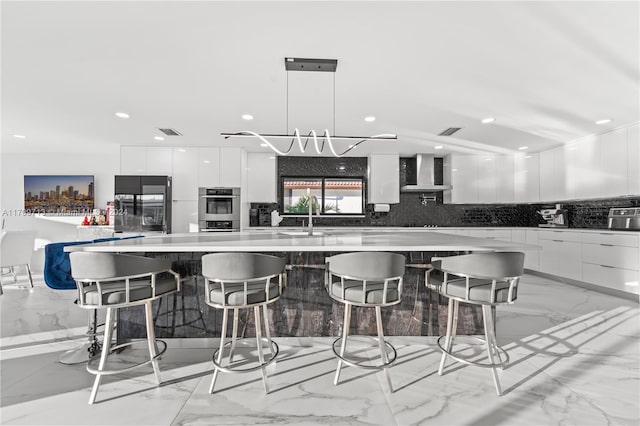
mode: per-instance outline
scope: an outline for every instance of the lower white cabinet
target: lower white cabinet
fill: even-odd
[[[552,231],[539,231],[539,244],[541,248],[539,260],[539,271],[561,277],[577,280],[582,280],[582,245],[580,232],[566,232],[558,230]]]
[[[198,202],[190,200],[185,201],[183,200],[174,200],[172,204],[172,233],[177,233],[198,232]]]
[[[589,283],[631,293],[640,294],[640,236],[636,234],[628,234],[605,232],[601,233],[585,233],[583,243],[583,262],[582,269],[583,281]]]
[[[512,242],[516,242],[526,244],[539,246],[538,229],[512,229]],[[524,267],[527,269],[537,271],[539,270],[539,249],[532,249],[523,251],[525,255]]]

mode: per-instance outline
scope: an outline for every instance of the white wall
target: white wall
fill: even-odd
[[[107,201],[113,201],[114,189],[114,175],[119,174],[120,160],[119,147],[115,146],[104,150],[100,150],[90,154],[72,154],[68,153],[60,154],[1,154],[0,203],[0,210],[6,229],[33,229],[38,231],[38,238],[40,243],[67,241],[73,241],[77,239],[77,230],[75,225],[53,222],[19,214],[24,207],[24,175],[94,175],[95,201],[95,207],[105,209]],[[32,266],[35,271],[41,271],[43,264],[43,254],[41,250],[34,255]],[[82,218],[78,218],[79,225]]]

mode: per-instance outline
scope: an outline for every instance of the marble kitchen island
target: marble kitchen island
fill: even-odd
[[[67,247],[66,251],[83,251],[137,254],[171,259],[181,275],[199,275],[201,255],[213,252],[256,252],[273,254],[287,259],[287,287],[281,299],[274,304],[270,311],[270,323],[274,336],[338,336],[342,322],[342,306],[333,302],[324,289],[324,257],[340,252],[363,251],[385,251],[402,253],[406,257],[408,266],[404,278],[404,289],[401,303],[385,310],[384,317],[385,335],[440,335],[446,323],[446,301],[424,286],[424,268],[418,267],[430,262],[432,256],[484,251],[517,251],[532,247],[523,244],[420,230],[377,231],[373,230],[330,230],[316,229],[313,236],[299,231],[276,229],[269,231],[225,233],[197,233],[165,235]],[[192,279],[186,282],[178,302],[172,300],[156,303],[156,334],[163,337],[219,337],[222,313],[204,304],[204,285],[200,276],[197,286]],[[142,309],[130,308],[120,312],[118,322],[119,341],[145,336]],[[463,334],[482,334],[482,318],[479,308],[461,305],[458,333]],[[375,321],[368,309],[355,309],[352,315],[354,332],[361,334],[375,334]],[[241,330],[253,330],[252,316],[241,315]],[[182,302],[186,308],[184,320],[189,326],[172,326],[183,321]],[[206,328],[202,327],[198,317],[198,310],[202,311]]]

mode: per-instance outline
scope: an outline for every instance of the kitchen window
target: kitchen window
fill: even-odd
[[[364,179],[355,177],[282,177],[282,210],[283,214],[295,215],[308,214],[309,200],[312,201],[312,213],[316,215],[318,207],[323,215],[331,216],[348,215],[360,215],[364,214],[365,199],[364,194]]]

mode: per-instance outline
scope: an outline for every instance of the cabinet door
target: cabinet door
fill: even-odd
[[[198,202],[189,200],[174,200],[172,206],[172,233],[198,232]]]
[[[539,154],[527,154],[523,153],[514,156],[514,196],[515,202],[531,202],[540,200],[540,194],[539,190],[540,186],[539,178],[540,174],[539,163]]]
[[[495,203],[497,199],[496,165],[495,155],[483,155],[478,157],[478,180],[477,184],[478,192],[478,203]]]
[[[592,198],[598,196],[599,190],[598,188],[602,179],[600,170],[601,168],[599,158],[600,152],[598,142],[595,136],[589,136],[582,139],[576,143],[574,172],[575,190],[575,198]]]
[[[198,196],[198,165],[199,155],[198,148],[173,148],[173,187],[172,196],[174,200],[191,200],[196,201]]]
[[[219,174],[220,186],[225,187],[236,187],[240,188],[242,185],[242,176],[244,171],[242,158],[243,150],[240,148],[220,148]]]
[[[514,155],[496,155],[495,160],[496,199],[498,203],[514,203]]]
[[[222,186],[220,183],[220,148],[214,147],[210,147],[202,148],[198,148],[198,185],[198,187],[215,187]]]
[[[399,203],[399,154],[372,154],[369,158],[368,203],[374,203],[394,204]]]
[[[451,181],[452,187],[451,194],[453,203],[478,203],[478,156],[468,155],[451,155]]]
[[[551,150],[540,152],[540,201],[558,201],[558,189],[557,191],[559,177],[555,159],[558,149]]]
[[[618,196],[627,194],[627,129],[620,129],[618,130],[599,135],[598,142],[600,150],[600,164],[602,176],[600,183],[598,192],[595,196],[602,197]]]
[[[170,147],[146,147],[146,153],[147,175],[158,175],[171,176],[172,172],[172,161],[173,149]]]
[[[146,153],[146,147],[136,146],[120,146],[120,175],[140,175],[147,174]]]
[[[630,195],[640,195],[640,125],[636,125],[628,128],[627,143],[627,147],[628,187],[627,193]]]
[[[276,157],[271,153],[247,153],[247,169],[248,195],[247,202],[273,203],[277,202],[277,195],[276,187],[277,183],[276,162]]]
[[[581,251],[582,247],[581,243],[577,242],[557,240],[542,240],[541,238],[540,243],[541,248],[539,262],[540,273],[542,272],[576,280],[582,280],[582,258]]]

